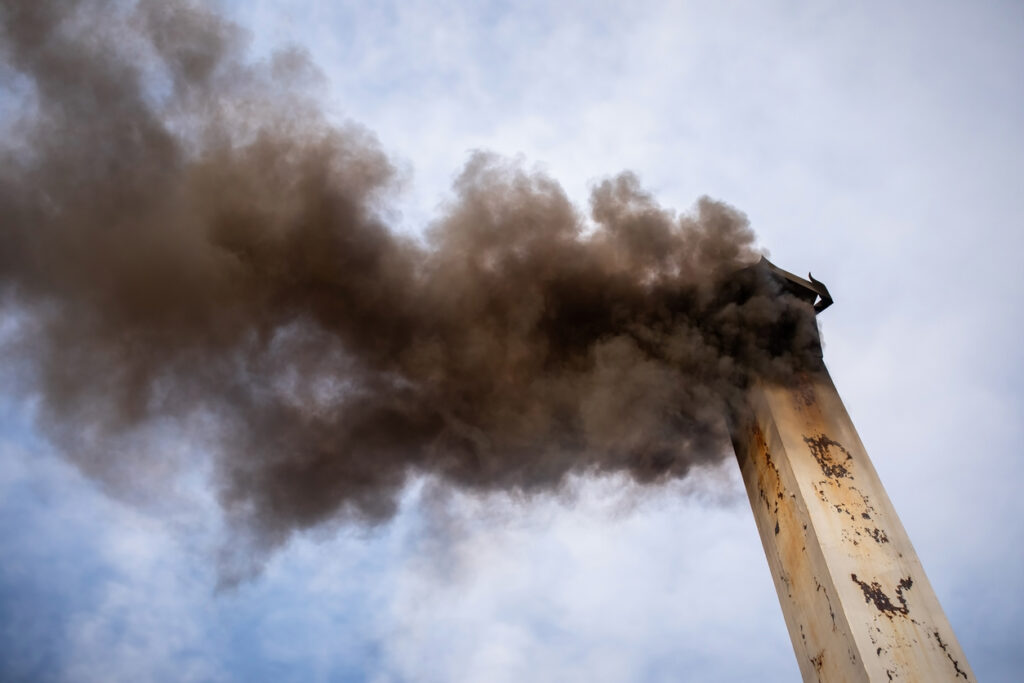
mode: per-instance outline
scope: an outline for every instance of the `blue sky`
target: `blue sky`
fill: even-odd
[[[256,0],[220,6],[249,31],[255,57],[289,41],[304,46],[324,73],[323,92],[335,119],[367,125],[406,174],[398,222],[413,231],[428,223],[472,149],[487,149],[547,170],[582,205],[592,182],[624,169],[633,169],[664,204],[686,210],[704,193],[744,210],[776,264],[826,281],[837,303],[821,317],[826,362],[980,681],[1014,681],[1024,667],[1019,635],[1024,629],[1024,463],[1019,456],[1024,412],[1020,258],[1024,209],[1024,6],[1011,2],[817,3],[560,2],[337,2]],[[200,459],[141,501],[112,497],[60,458],[32,426],[32,403],[9,390],[0,399],[0,679],[16,681],[670,681],[790,681],[799,675],[752,517],[734,463],[646,492],[618,480],[580,481],[561,499],[528,501],[455,495],[438,507],[433,482],[416,482],[392,523],[369,529],[333,524],[296,539],[272,557],[260,576],[235,588],[217,589],[217,555],[227,534]],[[16,368],[2,366],[6,387]]]

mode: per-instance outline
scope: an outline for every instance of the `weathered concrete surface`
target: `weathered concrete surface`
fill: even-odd
[[[972,681],[976,680],[906,534],[827,372],[807,376],[796,389],[761,384],[752,388],[749,395],[750,412],[733,418],[733,439],[746,486],[804,681]]]

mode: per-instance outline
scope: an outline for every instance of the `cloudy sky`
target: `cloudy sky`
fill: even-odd
[[[826,281],[837,303],[820,318],[827,364],[980,681],[1016,681],[1024,667],[1024,506],[1021,443],[1024,438],[1021,250],[1024,245],[1024,6],[1016,2],[795,3],[583,2],[344,2],[252,0],[218,6],[247,30],[254,58],[290,42],[307,49],[325,76],[319,86],[335,121],[355,120],[371,129],[403,172],[400,225],[420,230],[447,200],[453,179],[474,150],[490,150],[551,174],[581,206],[595,181],[632,169],[663,204],[686,210],[703,194],[722,199],[744,212],[777,265]],[[565,496],[532,500],[458,495],[440,508],[430,481],[409,486],[395,520],[373,528],[334,523],[297,538],[272,556],[259,576],[232,588],[219,588],[215,558],[227,531],[200,464],[148,501],[111,496],[65,461],[34,427],[34,403],[22,393],[0,394],[0,677],[4,680],[115,681],[792,681],[800,676],[735,463],[646,491],[615,479],[575,481]],[[0,335],[16,335],[18,321],[2,319]]]

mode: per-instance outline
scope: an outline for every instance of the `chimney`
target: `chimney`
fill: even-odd
[[[793,386],[757,381],[748,389],[746,405],[731,416],[732,438],[753,512],[804,681],[972,681],[976,680],[918,558],[826,369],[803,374]],[[755,267],[765,269],[788,290],[820,312],[833,302],[825,286],[811,277],[806,281],[763,260]]]

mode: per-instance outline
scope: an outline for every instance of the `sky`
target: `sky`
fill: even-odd
[[[594,183],[629,168],[662,203],[686,211],[704,194],[743,210],[775,264],[825,281],[837,303],[819,318],[829,369],[979,680],[1015,681],[1024,665],[1019,633],[1024,632],[1024,463],[1017,453],[1024,433],[1021,248],[1024,207],[1024,6],[1015,2],[800,3],[576,2],[338,2],[254,0],[217,5],[246,29],[254,58],[290,42],[304,47],[324,74],[319,86],[334,119],[366,125],[403,172],[399,225],[420,231],[451,197],[451,184],[474,150],[488,150],[550,173],[582,207]],[[216,555],[227,532],[202,458],[143,501],[112,494],[66,461],[35,425],[33,401],[12,390],[0,392],[0,674],[4,681],[792,681],[800,676],[738,470],[732,460],[675,483],[644,489],[618,478],[574,480],[568,492],[543,499],[454,494],[438,507],[436,482],[417,480],[403,493],[400,514],[378,527],[332,522],[299,536],[272,555],[259,575],[234,587],[218,586]],[[0,336],[15,334],[18,321],[1,319]]]

